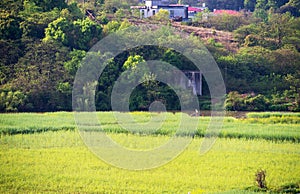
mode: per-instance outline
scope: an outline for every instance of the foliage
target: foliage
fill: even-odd
[[[114,21],[114,20],[109,22],[104,26],[103,31],[104,34],[107,35],[113,32],[117,32],[116,31],[128,28],[131,24],[125,19],[125,20],[121,22],[119,21]]]
[[[146,62],[145,61],[142,56],[138,55],[134,55],[136,56],[129,56],[127,60],[125,62],[123,66],[124,69],[132,69],[132,70],[136,69],[138,64],[142,62]]]
[[[205,0],[206,4],[210,10],[217,9],[227,9],[238,10],[244,7],[244,0]]]
[[[192,20],[194,22],[201,22],[203,18],[203,12],[197,12],[197,13]]]
[[[56,7],[57,8],[61,9],[66,7],[67,6],[65,2],[65,0],[42,0],[44,1],[36,0],[32,0],[31,2],[35,3],[36,6],[41,7],[41,8],[43,11],[47,11],[51,10]],[[25,2],[28,1],[30,0],[25,0]]]
[[[0,49],[0,55],[2,56],[0,59],[0,84],[3,85],[12,80],[13,78],[14,80],[14,64],[16,64],[21,56],[24,54],[23,48],[23,44],[18,41],[4,40],[0,40],[0,47],[3,49]]]
[[[78,69],[81,65],[80,62],[81,64],[82,59],[86,56],[86,52],[82,50],[77,50],[75,49],[69,53],[69,56],[70,60],[65,62],[64,65],[65,69],[72,75],[75,76],[76,73]]]
[[[106,14],[103,12],[100,13],[100,14],[96,16],[96,21],[100,23],[101,24],[107,24],[109,21],[109,19],[108,19]]]
[[[101,39],[102,28],[94,22],[87,18],[83,20],[79,19],[73,22],[65,18],[61,17],[56,20],[52,22],[48,25],[48,27],[45,32],[46,36],[44,40],[47,41],[52,40],[50,39],[56,40],[62,43],[66,46],[68,46],[72,48],[83,50],[87,50],[93,46],[97,41]]]
[[[125,13],[123,9],[118,9],[115,14],[116,18],[120,21],[121,19],[125,17]]]
[[[268,100],[264,96],[260,94],[256,95],[252,94],[240,94],[237,92],[229,92],[225,102],[225,107],[227,110],[236,111],[246,110],[251,111],[263,111],[267,109],[268,107]]]
[[[248,20],[244,15],[240,14],[236,15],[224,14],[220,14],[215,16],[209,17],[205,20],[203,19],[199,21],[199,17],[198,20],[197,25],[204,27],[214,28],[218,30],[230,31],[230,32],[235,30],[241,26],[249,24],[248,23],[247,19]]]
[[[169,21],[169,12],[168,10],[160,9],[156,15],[155,13],[154,19],[159,21],[164,22]]]
[[[97,42],[110,33],[119,31],[130,26],[127,14],[130,5],[137,5],[138,1],[117,1],[113,0],[89,2],[69,2],[48,0],[44,1],[30,0],[22,1],[2,0],[0,4],[0,44],[1,48],[0,71],[0,89],[9,92],[21,91],[26,97],[25,104],[15,108],[19,111],[71,110],[71,90],[74,77],[82,59],[90,48]],[[241,108],[235,108],[244,110],[300,111],[299,88],[300,33],[299,2],[294,0],[258,0],[213,0],[204,2],[212,9],[249,9],[255,13],[243,11],[236,15],[223,14],[215,16],[207,10],[199,14],[191,25],[216,28],[209,30],[210,34],[203,34],[207,42],[206,46],[213,55],[221,70],[228,92],[236,91],[240,94],[249,94],[253,93],[257,95],[242,100]],[[122,66],[129,56],[139,55],[146,60],[162,60],[171,64],[182,70],[191,70],[196,69],[187,58],[171,49],[146,46],[131,51],[127,51],[113,59],[103,73],[104,77],[99,81],[95,95],[97,110],[110,110],[110,95],[114,82],[124,70]],[[155,75],[148,74],[145,78],[148,84],[137,87],[132,96],[131,110],[142,110],[148,107],[152,100],[160,100],[166,104],[168,110],[175,110],[180,109],[179,101],[172,89],[163,84],[149,80],[154,79]],[[216,29],[234,32],[238,44],[232,50],[230,45],[236,45],[235,39],[232,43]],[[158,13],[153,17],[159,20],[169,21],[168,10],[160,10],[162,14]],[[92,9],[96,16],[94,22],[84,15],[86,8]],[[203,98],[210,99],[208,87],[203,78]],[[167,40],[161,40],[162,44],[167,41],[177,44],[177,35],[171,35]],[[209,100],[204,103],[200,103],[202,108],[210,109]],[[171,34],[167,27],[163,27],[160,33]],[[235,99],[228,99],[228,109],[235,109],[229,106]],[[46,47],[50,45],[55,45],[56,52]],[[186,0],[181,2],[195,5],[193,1]],[[45,56],[36,57],[31,50]],[[48,90],[39,85],[44,84],[50,89]],[[203,14],[210,15],[205,21]],[[49,65],[49,61],[53,61],[53,65]],[[151,38],[151,32],[146,36]],[[131,36],[136,39],[141,37]],[[43,39],[45,44],[40,44]]]
[[[18,79],[12,80],[9,84],[11,88],[21,89],[19,90],[27,95],[29,102],[24,105],[24,110],[33,110],[37,111],[56,110],[60,106],[69,109],[71,109],[66,107],[70,104],[65,102],[61,96],[56,89],[59,82],[67,81],[68,77],[65,74],[63,63],[67,54],[68,50],[60,44],[52,43],[43,43],[41,42],[38,44],[27,45],[28,52],[24,56],[20,58],[18,62],[14,67],[15,75]],[[64,105],[62,104],[67,103]]]
[[[0,111],[3,112],[17,112],[18,110],[18,108],[22,107],[25,103],[26,97],[23,93],[19,91],[14,91],[16,92],[11,91],[5,92],[7,91],[1,91],[0,94]]]
[[[119,9],[129,9],[131,5],[137,5],[139,2],[135,0],[134,1],[120,0],[105,0],[104,2],[104,6],[106,10],[112,13],[114,13]]]
[[[249,113],[247,114],[247,118],[262,118],[279,117],[300,117],[300,113],[290,113],[284,112],[286,113],[282,112],[264,112],[258,113],[260,112],[256,112],[254,113]]]
[[[225,107],[227,110],[234,111],[264,111],[268,110],[275,111],[299,111],[298,95],[294,96],[286,92],[282,95],[265,96],[261,94],[255,95],[254,93],[250,94],[239,94],[238,92],[234,91],[228,93],[225,103]]]
[[[22,29],[22,37],[25,38],[35,38],[42,39],[45,35],[45,29],[48,25],[51,22],[59,17],[60,13],[58,9],[54,9],[54,10],[47,12],[34,12],[30,14],[30,17],[20,23],[20,29]]]
[[[1,12],[0,13],[0,39],[11,39],[13,40],[18,39],[20,38],[22,34],[22,29],[21,31],[20,26],[21,18],[15,15],[12,15],[5,11]]]
[[[290,45],[291,42],[289,40],[293,39],[296,42],[292,43],[298,49],[298,41],[299,37],[298,32],[294,30],[294,26],[299,22],[299,18],[295,19],[289,13],[281,14],[274,14],[270,13],[267,19],[266,17],[267,22],[260,22],[257,24],[251,24],[247,26],[243,26],[235,31],[240,42],[244,39],[244,46],[256,46],[260,45],[264,47],[269,48],[273,50],[284,47],[286,45]],[[251,36],[253,40],[249,44],[249,37]]]

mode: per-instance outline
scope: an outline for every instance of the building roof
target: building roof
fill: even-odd
[[[189,5],[179,4],[171,4],[167,6],[171,7],[187,7]]]
[[[145,6],[130,6],[131,9],[144,9],[148,7]]]
[[[188,7],[188,11],[201,12],[202,10],[198,8],[194,7]]]

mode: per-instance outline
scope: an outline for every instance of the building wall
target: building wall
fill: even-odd
[[[155,8],[151,7],[147,7],[144,9],[140,9],[141,18],[145,18],[150,17],[158,13],[159,10],[162,9],[167,10],[169,13],[170,18],[177,17],[187,18],[187,8],[177,7],[170,7],[164,6],[166,7],[159,7]]]
[[[186,18],[186,14],[185,11],[186,13],[185,9],[179,8],[169,8],[165,9],[168,10],[170,15],[170,18],[177,17],[181,17]]]
[[[168,5],[169,4],[169,0],[146,0],[145,3],[146,6],[148,7],[155,6],[164,5]]]
[[[140,9],[141,18],[145,18],[150,17],[156,14],[157,14],[158,10],[159,11],[156,7],[155,9],[151,8],[147,8],[143,9]]]

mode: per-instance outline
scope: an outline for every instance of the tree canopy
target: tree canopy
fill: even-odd
[[[89,51],[96,43],[112,33],[120,31],[132,25],[129,21],[136,18],[133,12],[129,10],[130,5],[137,5],[139,1],[132,1],[98,0],[84,3],[68,2],[64,0],[1,0],[0,5],[0,72],[0,112],[19,111],[49,111],[72,110],[72,89],[75,75],[85,57],[103,57],[106,53],[93,53]],[[195,26],[209,28],[211,32],[203,41],[215,59],[222,73],[226,86],[227,92],[226,109],[231,110],[265,110],[300,111],[300,76],[300,1],[296,0],[182,0],[181,2],[196,6],[205,2],[211,11],[215,9],[245,10],[236,15],[223,14],[207,18],[200,14],[195,20],[189,23]],[[158,46],[145,45],[121,53],[110,60],[97,83],[95,94],[96,110],[111,110],[110,97],[114,83],[124,71],[133,70],[129,76],[134,76],[134,70],[140,63],[150,60],[161,60],[177,67],[182,70],[192,70],[196,67],[186,57],[170,48]],[[149,72],[142,77],[144,82],[135,88],[130,99],[130,110],[146,110],[154,100],[166,103],[167,110],[175,110],[180,109],[179,99],[170,87],[155,80],[155,74]],[[198,96],[199,103],[202,108],[210,108],[210,93],[205,79],[203,79],[203,96]],[[231,44],[236,44],[236,49],[230,50],[220,42],[222,31],[228,31],[236,37]],[[169,17],[165,10],[160,10],[156,16],[147,20],[153,24],[169,22]],[[177,44],[178,37],[169,35],[168,39],[161,39],[161,43],[170,42]],[[171,34],[168,27],[163,27],[160,32],[164,34]],[[88,9],[94,14],[93,18],[87,13]],[[131,39],[137,39],[142,37],[135,37],[134,32]],[[195,41],[200,40],[191,34]],[[170,3],[178,3],[174,0]]]

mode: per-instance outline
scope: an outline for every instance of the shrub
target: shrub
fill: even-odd
[[[161,9],[160,9],[156,15],[154,17],[155,20],[162,21],[162,22],[165,21],[169,21],[169,12],[167,10]]]
[[[292,113],[284,112],[286,113],[280,112],[262,112],[260,113],[247,113],[246,116],[248,118],[262,118],[279,117],[290,117],[294,118],[296,117],[300,117],[300,113]]]
[[[23,106],[26,98],[26,95],[19,91],[14,91],[16,92],[11,91],[7,92],[6,91],[2,91],[1,93],[0,91],[0,112],[16,112],[21,108],[19,107]]]
[[[258,170],[255,175],[256,176],[256,180],[255,178],[258,188],[263,189],[267,189],[266,180],[265,181],[266,175],[266,171],[264,170]]]

